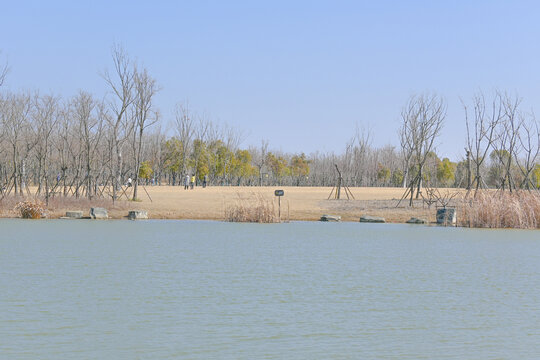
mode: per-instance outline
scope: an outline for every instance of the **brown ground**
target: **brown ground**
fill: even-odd
[[[141,186],[138,195],[140,201],[127,201],[125,195],[114,207],[110,202],[103,200],[90,201],[84,200],[80,202],[66,200],[54,199],[50,208],[50,217],[62,217],[66,210],[84,210],[86,214],[91,206],[103,206],[109,209],[109,215],[113,218],[122,218],[126,216],[128,210],[135,209],[147,210],[150,218],[159,219],[206,219],[223,220],[226,208],[235,204],[241,199],[254,199],[260,196],[274,202],[277,212],[277,199],[274,195],[274,190],[279,188],[284,190],[285,194],[281,200],[281,209],[282,219],[299,220],[317,220],[324,214],[340,215],[344,221],[358,221],[361,215],[383,216],[387,222],[403,222],[412,217],[421,217],[435,222],[435,206],[429,209],[420,201],[416,203],[414,208],[409,208],[406,200],[396,207],[404,192],[403,188],[349,188],[356,199],[346,200],[345,194],[341,194],[345,200],[327,200],[332,188],[328,187],[209,187],[205,188],[197,187],[193,190],[185,190],[181,187],[161,186],[146,186],[149,197]]]

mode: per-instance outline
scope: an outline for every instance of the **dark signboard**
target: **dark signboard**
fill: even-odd
[[[275,190],[275,196],[283,196],[284,194],[284,190]]]

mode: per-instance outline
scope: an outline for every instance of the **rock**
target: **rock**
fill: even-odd
[[[456,223],[456,209],[454,208],[444,208],[440,209],[437,209],[436,217],[437,221],[437,224],[441,224],[446,225],[450,224],[451,225]]]
[[[360,217],[360,222],[369,223],[385,223],[385,219],[383,217],[379,217],[373,216],[365,215]]]
[[[148,219],[148,216],[147,211],[143,210],[132,210],[128,212],[128,218],[129,220],[144,219]]]
[[[320,221],[333,222],[339,222],[341,220],[341,216],[335,215],[323,215],[322,217],[321,215]]]
[[[108,219],[108,213],[106,209],[105,208],[101,208],[95,207],[97,208],[91,208],[90,211],[90,215],[92,219]]]
[[[425,219],[413,217],[412,218],[406,221],[406,223],[411,224],[428,224],[428,221]]]
[[[83,216],[83,211],[66,211],[66,213],[65,218],[74,219],[81,219]]]

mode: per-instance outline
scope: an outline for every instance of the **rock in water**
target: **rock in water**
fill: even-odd
[[[412,218],[406,221],[406,223],[411,224],[428,224],[428,221],[425,219],[413,217]]]
[[[321,215],[320,221],[333,222],[339,222],[341,220],[341,216],[335,215],[323,215],[322,217]]]
[[[130,210],[128,214],[128,218],[129,220],[144,219],[148,219],[148,216],[147,211],[143,210]]]
[[[437,221],[437,224],[441,224],[446,225],[450,224],[451,225],[456,223],[456,209],[454,208],[444,208],[440,209],[437,209],[436,217]]]
[[[66,211],[66,215],[65,216],[66,218],[75,219],[81,219],[83,216],[83,211]]]
[[[97,207],[95,208],[91,208],[90,211],[90,215],[92,219],[108,219],[108,213],[106,209],[105,208],[101,208]]]
[[[385,223],[385,219],[383,217],[379,217],[366,215],[360,217],[360,222],[369,223]]]

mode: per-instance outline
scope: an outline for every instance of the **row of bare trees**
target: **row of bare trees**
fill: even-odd
[[[112,68],[100,74],[110,90],[102,99],[83,91],[68,99],[37,92],[12,93],[0,90],[0,192],[2,196],[11,193],[28,194],[30,185],[35,186],[36,192],[46,198],[59,194],[66,196],[109,197],[115,200],[126,194],[125,183],[133,184],[132,198],[137,199],[139,185],[144,183],[182,185],[186,177],[195,177],[197,182],[204,179],[215,185],[286,185],[333,186],[337,178],[335,166],[340,167],[346,186],[402,186],[412,202],[422,195],[422,187],[453,186],[477,190],[483,187],[493,187],[514,191],[519,188],[532,189],[540,185],[539,146],[539,127],[533,113],[524,111],[519,97],[496,91],[489,99],[481,93],[463,102],[467,132],[466,147],[463,158],[455,162],[436,156],[436,146],[445,140],[442,131],[446,115],[446,102],[440,95],[428,94],[411,96],[401,112],[401,125],[398,131],[400,146],[373,147],[370,129],[360,128],[352,133],[342,153],[290,154],[272,150],[267,141],[246,149],[239,148],[244,138],[241,131],[212,121],[207,117],[194,112],[187,103],[178,104],[170,121],[163,121],[154,103],[159,86],[147,69],[134,62],[121,47],[115,46],[112,51]],[[9,71],[6,64],[0,67],[0,87]]]
[[[158,114],[153,104],[153,99],[158,89],[156,82],[145,69],[132,62],[121,47],[115,47],[112,53],[114,72],[104,71],[103,76],[111,91],[104,99],[98,99],[89,93],[82,91],[72,98],[66,100],[54,95],[27,92],[17,93],[4,92],[0,94],[0,153],[4,155],[0,161],[0,180],[2,196],[8,193],[23,194],[28,191],[28,180],[37,187],[37,194],[43,194],[47,201],[50,195],[58,192],[91,198],[103,194],[104,189],[112,189],[111,198],[116,199],[123,176],[127,171],[135,177],[133,197],[137,196],[138,175],[145,141],[146,129],[158,121]],[[1,74],[3,80],[7,72],[7,66]],[[128,159],[121,158],[123,153],[129,155]]]
[[[467,140],[466,151],[468,158],[468,174],[467,189],[474,189],[475,195],[480,188],[489,188],[486,177],[491,178],[492,186],[503,190],[507,189],[511,192],[519,188],[531,189],[538,188],[538,158],[540,151],[540,132],[537,120],[532,112],[523,110],[521,98],[500,92],[495,92],[488,100],[484,94],[480,93],[474,96],[470,106],[464,103],[467,129]],[[485,165],[489,160],[493,164],[488,171]]]

